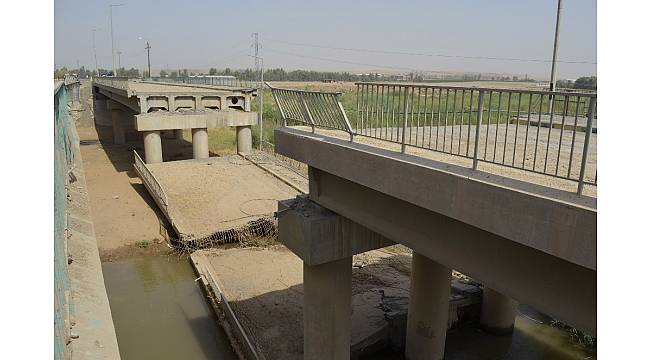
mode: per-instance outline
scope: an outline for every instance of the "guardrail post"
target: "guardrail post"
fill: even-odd
[[[300,97],[304,111],[306,116],[310,122],[312,130],[312,133],[315,133],[315,123],[312,116],[311,112],[310,112],[305,99],[304,93],[300,93]]]
[[[345,123],[346,129],[350,136],[350,142],[354,142],[354,133],[346,113],[341,103],[341,94],[336,94],[335,96],[337,104],[338,109]]]
[[[405,143],[406,136],[406,132],[408,120],[408,110],[409,112],[408,103],[408,97],[409,89],[406,85],[404,88],[404,101],[403,108],[404,116],[402,130],[401,149],[401,153],[405,153],[406,147],[406,141]]]
[[[480,90],[479,92],[477,110],[477,121],[475,133],[474,149],[473,160],[473,167],[472,165],[473,170],[477,170],[478,164],[478,151],[480,135],[480,130],[482,118],[483,106],[484,91]]]
[[[585,137],[581,162],[580,172],[577,193],[578,195],[582,195],[584,187],[584,180],[586,168],[586,163],[588,155],[589,144],[593,126],[593,120],[594,112],[596,101],[594,97],[590,97],[589,102],[588,112],[587,125],[585,132]]]

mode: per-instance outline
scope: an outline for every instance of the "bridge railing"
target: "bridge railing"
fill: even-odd
[[[216,86],[231,87],[254,88],[258,88],[258,83],[252,81],[242,80],[232,77],[233,78],[223,77],[210,77],[196,76],[194,77],[178,77],[174,78],[168,77],[154,77],[149,80],[160,82],[170,82],[190,84],[201,85]]]
[[[474,170],[482,162],[578,182],[577,194],[581,194],[585,184],[596,185],[597,176],[596,165],[596,109],[597,93],[533,90],[443,86],[419,84],[358,82],[356,86],[356,111],[349,109],[347,114],[341,103],[341,93],[323,92],[276,88],[266,83],[272,92],[284,125],[302,124],[317,128],[337,129],[348,133],[352,142],[355,136],[364,136],[401,144],[402,153],[409,146],[471,159]]]
[[[134,167],[139,175],[147,186],[155,195],[166,208],[168,205],[168,199],[167,195],[158,181],[135,150],[134,151]]]
[[[273,87],[268,83],[264,83],[270,88],[278,108],[279,108],[284,125],[287,126],[289,122],[309,125],[314,132],[316,127],[341,130],[348,132],[350,134],[351,140],[354,133],[349,120],[340,100],[341,93],[335,92],[326,92],[286,89]]]
[[[593,93],[569,92],[553,92],[541,90],[503,89],[442,86],[418,84],[400,84],[359,82],[357,86],[356,116],[352,119],[354,134],[400,143],[404,152],[406,145],[473,159],[474,170],[482,162],[500,165],[578,182],[578,193],[582,193],[584,184],[596,185],[596,147],[591,140],[595,138],[596,105],[597,95]]]

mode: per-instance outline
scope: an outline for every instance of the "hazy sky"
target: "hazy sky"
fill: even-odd
[[[55,66],[76,67],[77,61],[88,68],[94,68],[92,28],[96,28],[95,35],[97,58],[100,67],[111,68],[111,49],[108,4],[126,4],[113,10],[115,49],[121,51],[121,66],[144,68],[146,64],[145,39],[150,41],[152,68],[244,68],[253,66],[251,33],[259,31],[265,68],[305,69],[345,71],[458,71],[526,74],[540,78],[549,78],[557,4],[557,0],[532,0],[378,1],[331,0],[325,1],[282,1],[135,0],[111,1],[95,0],[55,0]],[[559,59],[563,61],[578,61],[587,63],[558,63],[558,78],[571,78],[596,74],[596,0],[565,0],[561,28]],[[337,50],[330,47],[474,57],[533,59],[546,62],[515,61],[380,53],[376,52]]]

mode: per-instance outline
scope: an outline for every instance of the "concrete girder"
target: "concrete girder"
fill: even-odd
[[[253,112],[229,111],[210,111],[194,112],[172,113],[163,111],[149,113],[136,115],[136,120],[135,128],[139,131],[164,130],[189,129],[198,128],[213,128],[233,126],[249,126],[257,124],[257,113]]]
[[[353,182],[310,167],[310,199],[339,214],[388,238],[403,244],[432,260],[479,280],[489,287],[522,303],[528,304],[543,312],[596,337],[596,271],[499,236]]]

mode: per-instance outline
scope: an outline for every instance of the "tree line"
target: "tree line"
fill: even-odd
[[[576,89],[597,90],[597,76],[587,76],[585,77],[580,77],[574,81],[570,80],[560,80],[556,83],[557,88]]]

